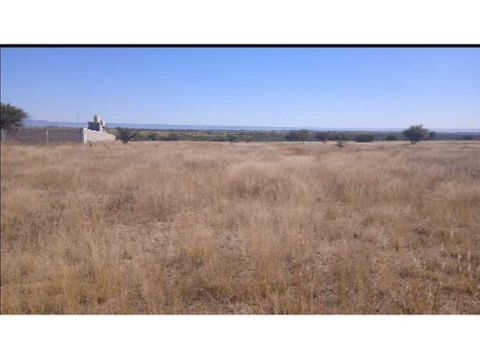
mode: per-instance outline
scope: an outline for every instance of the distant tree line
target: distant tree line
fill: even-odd
[[[425,139],[432,140],[436,138],[437,133],[424,128],[423,125],[414,125],[400,133],[387,133],[374,131],[370,132],[340,131],[323,131],[317,132],[305,130],[293,130],[288,132],[285,136],[285,141],[313,141],[315,140],[324,142],[331,141],[341,142],[352,141],[363,143],[382,140],[386,141],[409,140],[413,144]]]
[[[278,130],[264,131],[240,130],[165,130],[129,129],[131,136],[128,137],[130,141],[201,141],[224,142],[236,143],[237,142],[267,142],[274,141],[309,142],[313,141],[342,143],[343,146],[346,142],[368,143],[375,141],[403,141],[407,140],[414,144],[423,140],[429,141],[434,140],[480,140],[480,134],[436,132],[428,130],[421,125],[414,125],[402,132],[374,131],[315,131],[304,129],[300,130],[282,131]],[[124,128],[121,132],[117,129],[112,132],[121,140],[124,136],[120,133],[126,131]]]

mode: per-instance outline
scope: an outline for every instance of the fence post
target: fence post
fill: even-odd
[[[46,144],[49,144],[49,136],[48,129],[45,129]]]

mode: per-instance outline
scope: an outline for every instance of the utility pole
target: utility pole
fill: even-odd
[[[85,115],[85,113],[79,112],[77,112],[77,126],[79,127],[83,127],[81,126],[80,125],[80,115]]]

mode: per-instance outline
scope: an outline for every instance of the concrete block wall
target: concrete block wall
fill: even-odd
[[[115,141],[115,136],[107,133],[89,130],[84,128],[73,128],[51,127],[47,128],[21,128],[5,130],[1,129],[1,140],[30,144],[43,144],[67,142],[73,142],[82,143],[104,141]]]
[[[111,134],[109,134],[105,132],[96,131],[83,128],[83,143],[91,142],[108,141],[115,141],[115,136]]]
[[[47,128],[19,128],[17,129],[11,129],[7,130],[3,129],[1,130],[2,136],[1,135],[2,141],[10,141],[31,144],[46,144],[48,141],[48,132]]]
[[[83,133],[81,128],[70,128],[53,127],[47,128],[48,136],[48,143],[65,142],[83,142]]]

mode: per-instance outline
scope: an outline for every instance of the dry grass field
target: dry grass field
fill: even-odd
[[[152,313],[343,314],[480,313],[480,142],[438,142],[411,145],[404,142],[353,144],[338,149],[333,143],[236,143],[144,142],[121,144],[26,146],[1,144],[1,310],[5,314],[44,313]]]

